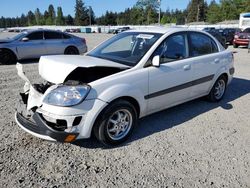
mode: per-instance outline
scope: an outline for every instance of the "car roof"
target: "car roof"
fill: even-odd
[[[45,29],[27,29],[29,30],[25,30],[24,33],[26,32],[27,33],[31,33],[37,31],[47,31],[58,32],[62,33],[63,32],[59,30]]]
[[[192,31],[205,33],[199,30],[192,29],[179,27],[168,27],[170,28],[162,27],[150,27],[148,28],[142,28],[134,29],[126,31],[124,32],[140,32],[155,33],[163,34],[171,32],[175,32],[188,31]]]

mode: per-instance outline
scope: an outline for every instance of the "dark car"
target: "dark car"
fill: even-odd
[[[241,29],[231,28],[225,28],[217,30],[221,33],[221,35],[225,37],[227,43],[232,44],[233,44],[234,37],[235,33],[239,32],[240,30]]]
[[[241,32],[235,34],[233,44],[234,48],[237,48],[239,46],[245,46],[247,47],[249,43],[250,39],[250,28],[247,28]]]
[[[226,44],[227,42],[226,41],[226,37],[222,35],[219,31],[220,30],[215,29],[214,30],[206,31],[213,36],[220,42],[222,46],[226,49],[228,48],[228,45]]]
[[[120,27],[122,28],[118,28],[113,31],[113,34],[117,34],[125,31],[130,29],[130,27]]]

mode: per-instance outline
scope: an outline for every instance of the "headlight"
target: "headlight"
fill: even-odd
[[[237,39],[240,37],[237,35],[235,35],[234,38]]]
[[[80,103],[85,99],[88,94],[90,90],[90,86],[84,85],[86,86],[60,86],[52,91],[46,95],[43,101],[43,102],[51,105],[67,107],[68,106],[72,106],[76,105]]]

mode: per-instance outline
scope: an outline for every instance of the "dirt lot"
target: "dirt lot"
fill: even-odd
[[[15,65],[5,66],[0,66],[0,168],[0,175],[1,187],[126,187],[250,187],[250,56],[245,49],[240,48],[235,55],[235,65],[236,71],[234,80],[228,88],[225,98],[218,104],[209,103],[202,99],[196,100],[155,114],[140,120],[139,124],[130,140],[124,145],[111,149],[103,149],[94,138],[72,144],[63,144],[50,142],[36,138],[26,133],[19,128],[14,120],[15,104],[17,103],[18,93],[23,88],[23,83],[16,74]],[[92,48],[112,35],[105,34],[89,34],[82,36],[86,37],[89,48]],[[25,69],[30,79],[35,82],[40,79],[37,73],[37,63],[25,63]],[[0,32],[0,39],[8,35]]]

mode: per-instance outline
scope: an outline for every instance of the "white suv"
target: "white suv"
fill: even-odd
[[[92,132],[100,142],[110,145],[116,145],[126,140],[131,133],[136,124],[138,119],[158,111],[204,96],[213,102],[221,100],[224,95],[227,85],[231,82],[234,72],[233,57],[232,53],[224,49],[218,41],[208,33],[183,29],[169,29],[155,28],[157,29],[127,31],[117,35],[95,48],[84,56],[45,56],[40,59],[39,66],[39,73],[46,82],[39,84],[31,84],[23,72],[21,64],[17,64],[18,74],[26,81],[20,107],[16,114],[16,121],[22,129],[40,138],[65,142],[71,142],[77,139],[89,138]]]

